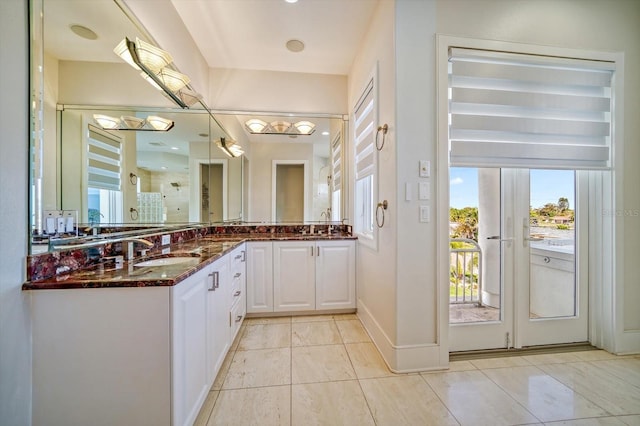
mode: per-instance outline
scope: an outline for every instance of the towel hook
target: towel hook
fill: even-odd
[[[378,127],[377,129],[375,142],[377,150],[380,151],[384,146],[385,141],[387,132],[388,132],[388,126],[386,123],[383,125]],[[382,142],[379,146],[378,140],[378,137],[380,132],[382,132],[383,133]]]
[[[385,212],[383,211],[387,210],[388,206],[388,201],[386,200],[382,200],[384,201],[378,203],[376,209],[376,223],[378,227],[378,228],[382,228],[384,226],[385,220]],[[379,211],[382,212],[381,220],[380,221]]]

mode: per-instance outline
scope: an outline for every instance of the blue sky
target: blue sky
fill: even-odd
[[[573,171],[557,170],[531,170],[530,180],[531,188],[531,205],[535,208],[541,207],[548,202],[557,203],[560,197],[568,197],[570,209],[574,209],[574,186]],[[477,168],[470,168],[452,167],[450,170],[450,206],[456,208],[473,207],[478,205],[478,201]]]

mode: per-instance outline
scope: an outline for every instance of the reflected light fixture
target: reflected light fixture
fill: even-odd
[[[289,128],[291,127],[291,123],[286,121],[274,121],[270,123],[270,125],[275,132],[276,133],[286,133]]]
[[[294,122],[294,127],[297,129],[300,134],[307,135],[311,134],[314,130],[315,128],[315,124],[308,121],[300,121],[295,123]]]
[[[226,154],[230,157],[236,157],[241,156],[244,152],[242,148],[233,140],[229,140],[223,137],[219,138],[221,139],[216,140],[216,145]]]
[[[157,131],[167,131],[171,129],[174,125],[173,121],[162,117],[156,116],[147,116],[146,122]]]
[[[262,133],[268,125],[267,123],[259,119],[250,119],[245,122],[245,125],[248,130],[252,133]]]
[[[117,129],[120,125],[121,119],[101,114],[94,114],[93,117],[97,124],[102,128],[108,130],[113,130]]]
[[[310,121],[304,120],[299,121],[292,124],[290,122],[282,120],[272,121],[271,123],[267,123],[261,119],[253,118],[245,121],[245,127],[250,133],[255,134],[287,135],[291,136],[302,135],[311,135],[315,130],[316,125]]]
[[[154,116],[149,116],[145,119],[133,116],[122,116],[119,118],[101,114],[94,114],[93,116],[94,120],[101,129],[108,130],[137,131],[167,131],[174,127],[174,121],[162,117]]]
[[[169,53],[138,38],[134,42],[125,37],[115,48],[114,52],[135,69],[142,71],[141,75],[155,87],[161,90],[174,102],[182,108],[186,108],[201,100],[201,96],[186,88],[190,81],[189,77],[168,67],[174,61]],[[181,94],[183,90],[188,91],[188,93]]]

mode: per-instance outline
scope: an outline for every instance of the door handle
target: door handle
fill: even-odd
[[[494,236],[486,237],[487,240],[496,240],[502,242],[510,242],[514,240],[514,238],[501,238],[501,236],[498,235]]]

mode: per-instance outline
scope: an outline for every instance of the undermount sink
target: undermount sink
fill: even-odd
[[[171,257],[167,257],[159,258],[148,260],[134,264],[135,267],[163,266],[173,265],[177,264],[190,263],[194,265],[198,264],[200,260],[198,257],[190,256],[173,256]]]

